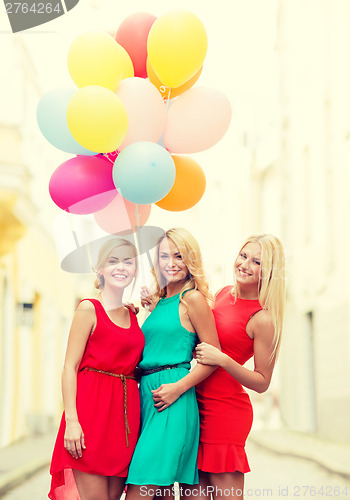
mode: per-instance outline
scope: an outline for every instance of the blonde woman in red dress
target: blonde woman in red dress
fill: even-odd
[[[202,489],[193,493],[193,499],[211,491],[215,499],[221,496],[243,498],[244,474],[250,470],[245,451],[245,443],[251,428],[253,417],[252,406],[248,395],[244,387],[262,394],[269,387],[280,342],[283,320],[285,285],[284,251],[278,237],[268,234],[249,237],[244,243],[234,263],[235,283],[220,290],[216,295],[213,311],[217,330],[222,351],[206,343],[199,344],[196,349],[196,361],[201,364],[218,365],[217,370],[196,387],[200,416],[200,440],[198,457],[199,479]],[[254,356],[254,369],[250,370],[242,365]]]
[[[139,393],[134,371],[141,358],[144,345],[144,338],[135,315],[122,304],[124,289],[134,281],[137,271],[137,256],[135,246],[123,239],[111,239],[101,248],[96,268],[97,278],[95,285],[99,290],[97,299],[88,298],[81,301],[75,312],[69,336],[62,378],[62,389],[64,410],[52,458],[50,470],[52,477],[49,498],[53,500],[118,500],[123,491],[129,465],[139,434],[140,408]]]

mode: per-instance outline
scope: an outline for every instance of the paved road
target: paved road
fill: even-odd
[[[251,444],[247,447],[248,451],[248,455],[252,472],[246,475],[245,488],[245,499],[261,497],[280,500],[284,497],[296,500],[304,498],[319,500],[324,500],[336,498],[350,500],[350,481],[338,475],[329,473],[328,471],[316,464],[308,460],[285,456],[276,454]]]
[[[304,498],[318,500],[330,498],[350,500],[350,482],[341,477],[330,473],[316,464],[306,460],[274,454],[250,443],[247,448],[250,464],[253,472],[246,475],[245,494],[245,499],[254,498],[267,498],[275,500],[285,498],[296,500]],[[3,496],[3,500],[47,500],[47,494],[49,487],[49,475],[47,470],[43,470],[25,483]]]

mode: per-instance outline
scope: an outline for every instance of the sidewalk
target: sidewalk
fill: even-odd
[[[48,467],[51,457],[56,436],[56,431],[53,433],[35,436],[29,438],[25,438],[13,444],[0,449],[0,497],[8,490],[19,484],[43,468]]]
[[[314,461],[331,472],[339,474],[350,480],[350,444],[343,444],[326,441],[312,436],[281,429],[272,430],[257,430],[251,432],[249,440],[253,443],[279,454],[293,456]],[[12,445],[0,449],[0,498],[8,490],[24,481],[35,473],[49,465],[55,439],[56,432],[42,436],[37,436],[19,441]]]
[[[342,475],[345,479],[350,479],[350,443],[346,444],[337,443],[321,439],[321,438],[284,429],[272,429],[270,430],[262,430],[252,431],[248,439],[253,443],[279,454],[284,455],[293,456],[310,460],[318,464],[326,469],[330,472]]]

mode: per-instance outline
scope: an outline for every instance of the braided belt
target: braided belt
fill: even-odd
[[[111,372],[106,371],[89,367],[84,367],[81,371],[87,370],[115,377],[121,379],[123,387],[124,399],[124,417],[126,436],[126,446],[129,447],[129,440],[128,435],[131,432],[129,427],[127,415],[127,385],[126,380],[129,379],[135,380],[135,376],[133,375],[116,374]]]
[[[181,363],[170,365],[163,365],[155,368],[147,369],[142,369],[142,376],[144,376],[161,371],[166,370],[172,369],[183,366],[183,365],[187,365],[189,363],[184,362],[182,363]]]

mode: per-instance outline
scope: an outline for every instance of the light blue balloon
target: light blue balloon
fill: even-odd
[[[149,204],[154,203],[162,199],[171,189],[175,180],[175,165],[171,156],[165,148],[156,143],[143,141],[145,142],[135,142],[126,147],[118,156],[114,164],[113,171],[113,178],[115,185],[120,191],[123,197],[136,204]]]
[[[45,138],[55,147],[68,153],[92,156],[98,153],[89,151],[78,143],[73,137],[68,127],[67,123],[66,114],[69,101],[75,93],[76,89],[70,89],[62,88],[48,91],[40,99],[37,109],[37,121],[40,129]]]

